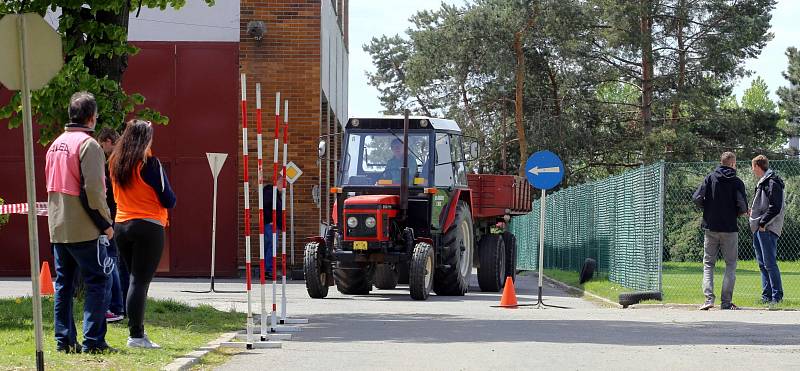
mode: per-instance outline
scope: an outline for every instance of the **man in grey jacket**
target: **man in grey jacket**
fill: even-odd
[[[762,303],[774,305],[781,301],[783,297],[783,291],[780,273],[777,263],[777,242],[781,234],[784,222],[785,207],[784,192],[784,182],[769,166],[768,159],[762,154],[753,159],[751,164],[753,173],[758,180],[752,205],[749,224],[751,230],[754,234],[753,243],[756,258],[761,272],[762,284]]]

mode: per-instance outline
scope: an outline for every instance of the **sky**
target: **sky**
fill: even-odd
[[[362,50],[362,45],[369,43],[373,36],[403,34],[410,25],[409,18],[419,10],[439,8],[440,0],[350,0],[350,19],[349,102],[349,113],[351,117],[379,115],[382,108],[378,99],[378,91],[368,83],[365,71],[374,71],[370,56]],[[760,76],[767,82],[772,100],[778,100],[775,92],[777,88],[788,84],[781,74],[787,67],[787,59],[784,54],[787,47],[792,46],[800,47],[800,23],[796,20],[800,12],[800,0],[778,0],[771,23],[774,39],[768,43],[758,58],[746,61],[746,68],[753,71],[753,75],[740,80],[733,92],[740,98],[755,76]],[[464,5],[465,0],[444,0],[450,4]]]

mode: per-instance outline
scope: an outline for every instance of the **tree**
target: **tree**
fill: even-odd
[[[378,88],[388,110],[396,110],[400,103],[413,106],[418,111],[455,118],[466,132],[479,138],[484,154],[480,167],[487,171],[499,172],[521,166],[528,152],[520,147],[525,144],[531,151],[547,149],[556,150],[565,162],[567,184],[604,176],[660,159],[693,161],[718,156],[721,147],[745,152],[764,148],[760,140],[772,143],[778,134],[771,112],[741,110],[730,95],[734,81],[745,73],[743,59],[756,56],[769,38],[769,13],[775,2],[771,0],[644,0],[634,1],[612,0],[476,0],[460,7],[443,4],[439,9],[416,13],[405,35],[376,39],[364,48],[370,53],[378,70],[369,81]],[[510,135],[508,128],[515,120],[521,121],[524,130]],[[524,73],[517,74],[520,46],[524,62]],[[522,89],[516,89],[518,76],[524,78]],[[757,135],[759,140],[749,140],[749,135]],[[527,26],[535,12],[535,22]]]
[[[766,82],[759,76],[752,80],[751,85],[743,94],[741,107],[748,110],[755,111],[759,111],[771,113],[776,113],[776,105],[769,97],[769,91]]]
[[[168,118],[150,109],[141,107],[146,99],[138,93],[129,94],[122,89],[121,82],[127,66],[128,57],[137,53],[138,49],[127,42],[129,14],[139,8],[131,8],[131,0],[103,0],[83,1],[61,0],[9,0],[0,3],[0,15],[31,12],[42,14],[60,9],[58,31],[62,38],[65,60],[64,67],[48,85],[32,93],[31,102],[35,120],[40,127],[40,143],[47,143],[61,132],[64,124],[68,120],[67,103],[74,92],[85,90],[93,93],[97,99],[100,118],[98,128],[104,126],[119,127],[127,116],[135,111],[137,116],[157,123],[168,124]],[[0,119],[9,119],[10,128],[18,127],[21,122],[21,98],[18,92],[11,99],[9,103],[0,108]],[[187,0],[143,0],[138,2],[139,7],[164,9],[168,7],[181,8]],[[206,4],[213,5],[215,0],[205,0]]]
[[[789,47],[786,52],[789,62],[787,70],[783,74],[784,78],[789,81],[789,87],[778,87],[777,94],[781,100],[779,106],[785,113],[784,117],[786,117],[789,124],[788,131],[790,136],[796,136],[800,135],[800,51],[794,47]]]

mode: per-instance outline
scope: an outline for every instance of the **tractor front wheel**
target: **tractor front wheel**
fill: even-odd
[[[409,281],[410,294],[413,300],[427,300],[433,285],[434,265],[434,259],[433,248],[429,243],[421,242],[416,244],[413,252],[413,256],[410,264]]]
[[[325,264],[321,258],[320,246],[320,242],[311,242],[305,245],[304,258],[304,272],[307,290],[311,298],[321,299],[326,297],[328,293],[327,275],[330,270]]]

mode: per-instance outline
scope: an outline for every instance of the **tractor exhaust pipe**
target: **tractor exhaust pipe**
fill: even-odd
[[[401,220],[407,220],[408,208],[408,196],[409,192],[408,173],[408,142],[409,120],[409,111],[407,108],[404,112],[403,135],[403,164],[401,168],[400,197]]]

